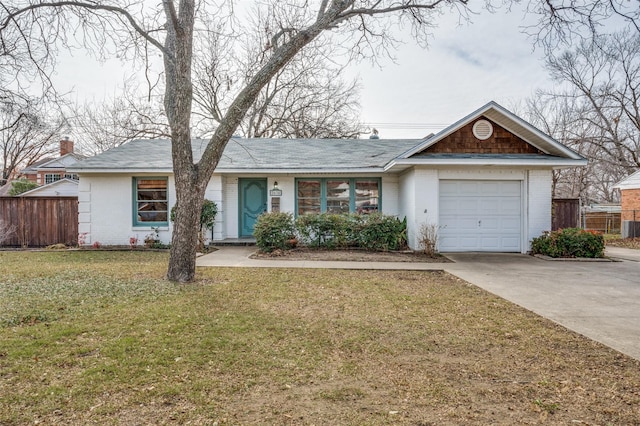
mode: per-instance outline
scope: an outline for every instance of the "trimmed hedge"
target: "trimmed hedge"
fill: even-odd
[[[254,230],[254,234],[258,246],[262,251],[270,252],[276,249],[286,249],[291,248],[290,240],[297,238],[301,244],[315,248],[333,249],[353,247],[379,251],[397,250],[406,248],[407,242],[406,219],[401,221],[397,217],[376,213],[367,215],[349,214],[314,214],[302,215],[294,221],[291,213],[265,213],[259,217]]]
[[[594,258],[599,258],[604,257],[604,253],[605,245],[603,236],[599,233],[591,231],[587,231],[577,228],[566,228],[555,231],[543,233],[543,235],[532,240],[532,253],[545,255],[556,258],[560,257],[569,258],[577,257]]]
[[[354,231],[359,220],[355,215],[327,214],[309,214],[300,216],[296,219],[295,224],[301,243],[310,247],[331,249],[340,248],[344,248],[355,245],[355,240]]]
[[[253,234],[256,239],[256,244],[261,251],[269,253],[277,249],[282,250],[293,248],[291,243],[295,236],[295,229],[293,217],[292,213],[274,212],[261,214],[258,218],[255,225]]]
[[[406,217],[402,221],[397,218],[398,217],[380,214],[371,214],[364,216],[358,216],[364,219],[360,224],[361,226],[357,228],[357,246],[364,249],[378,251],[400,250],[407,248],[407,228]]]

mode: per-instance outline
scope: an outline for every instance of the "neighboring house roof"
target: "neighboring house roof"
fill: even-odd
[[[380,171],[391,160],[417,144],[419,140],[400,140],[366,139],[348,140],[338,139],[252,139],[233,138],[228,143],[215,172],[234,172],[301,171],[313,172],[366,171]],[[128,171],[155,171],[172,172],[171,149],[170,140],[135,140],[93,157],[80,161],[68,170],[75,172]],[[192,144],[195,162],[199,160],[208,140],[194,140]]]
[[[34,174],[40,171],[47,171],[48,169],[55,170],[64,170],[71,165],[87,157],[76,153],[69,153],[60,157],[54,158],[48,157],[31,164],[20,171],[21,174]]]
[[[637,171],[626,178],[620,181],[612,187],[621,190],[630,189],[636,189],[640,188],[640,171]]]
[[[581,156],[494,102],[490,102],[442,131],[425,139],[403,139],[399,140],[379,139],[253,139],[231,138],[216,169],[216,173],[285,173],[289,172],[306,173],[339,173],[399,171],[415,165],[486,166],[570,167],[586,165],[587,161]],[[82,160],[67,169],[72,172],[82,173],[145,172],[172,173],[171,146],[170,140],[135,140],[88,159]],[[528,149],[520,153],[472,153],[462,152],[452,153],[432,152],[429,148],[480,118],[487,118],[518,139],[518,143]],[[194,162],[199,160],[208,140],[192,140]]]
[[[20,174],[36,174],[37,172],[38,167],[51,161],[55,160],[55,158],[50,157],[46,157],[31,164],[20,171]]]
[[[38,187],[20,194],[20,196],[32,197],[39,196],[78,196],[78,189],[79,181],[65,178],[45,185]]]
[[[593,204],[583,207],[583,211],[588,212],[614,213],[621,213],[623,207],[619,204]]]
[[[52,159],[36,167],[36,170],[41,171],[45,171],[48,169],[62,170],[76,163],[76,162],[85,158],[84,156],[74,153],[69,153],[60,157]]]
[[[14,181],[7,181],[4,186],[0,186],[0,197],[7,197],[10,195],[8,194],[12,187],[12,182]]]

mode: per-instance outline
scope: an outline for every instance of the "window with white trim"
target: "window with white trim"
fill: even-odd
[[[297,215],[324,213],[332,213],[336,214],[347,213],[355,213],[366,214],[379,211],[381,182],[379,178],[301,178],[296,180],[296,211]]]
[[[57,181],[61,179],[61,174],[57,173],[49,173],[45,174],[45,184],[49,184]]]
[[[168,225],[168,179],[165,177],[139,177],[133,179],[133,188],[134,210],[133,224],[142,226],[147,225],[151,226]]]

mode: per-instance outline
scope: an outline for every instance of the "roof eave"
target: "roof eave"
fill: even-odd
[[[55,186],[58,186],[64,183],[71,183],[76,185],[80,185],[78,181],[66,178],[65,178],[58,180],[51,183],[40,186],[20,194],[18,195],[20,196],[24,196],[29,195],[33,193],[41,192],[43,190],[48,189]]]
[[[640,171],[636,171],[630,175],[625,178],[614,184],[613,188],[622,190],[623,189],[635,189],[640,188]]]
[[[515,128],[513,126],[514,123],[532,133],[535,137],[561,152],[569,158],[577,160],[584,159],[582,156],[575,151],[562,144],[525,120],[507,110],[498,104],[494,103],[493,106],[482,113],[485,114],[493,109],[501,113],[501,116],[509,122],[505,122],[491,115],[486,115],[507,130],[513,134],[530,143],[537,148],[544,152],[549,152],[530,139],[531,138],[523,134]]]
[[[291,174],[299,175],[300,174],[339,174],[360,174],[381,173],[385,172],[383,167],[364,167],[362,168],[275,168],[261,169],[225,168],[216,168],[214,173],[219,174]]]
[[[428,165],[431,166],[478,166],[482,167],[493,166],[532,167],[565,168],[587,166],[587,160],[581,159],[539,159],[535,160],[527,159],[471,159],[467,158],[455,159],[444,159],[440,158],[428,159],[420,158],[422,159],[396,159],[387,164],[384,169],[385,171],[402,170],[412,166]]]
[[[131,174],[135,173],[146,174],[173,174],[173,169],[169,168],[158,168],[154,169],[144,168],[120,168],[116,169],[110,168],[68,168],[67,172],[75,173],[80,175],[85,174]]]
[[[250,169],[236,168],[216,168],[214,174],[258,174],[262,175],[271,174],[359,174],[384,173],[384,167],[370,167],[368,168],[272,168],[266,169],[254,168]],[[135,169],[121,168],[117,169],[99,168],[84,168],[82,169],[69,169],[66,171],[81,174],[124,174],[143,173],[148,174],[152,173],[159,174],[173,174],[173,169]]]

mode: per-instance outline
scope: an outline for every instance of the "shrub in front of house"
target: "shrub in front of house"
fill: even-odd
[[[602,234],[577,228],[566,228],[555,231],[543,233],[543,235],[532,240],[532,254],[540,254],[556,258],[560,257],[571,258],[577,257],[594,258],[599,258],[604,257],[604,252],[605,246]]]
[[[407,227],[406,218],[401,220],[393,216],[376,213],[368,215],[361,216],[362,220],[359,224],[358,228],[354,234],[357,238],[357,246],[368,250],[383,251],[395,251],[407,248]]]
[[[352,247],[380,251],[398,250],[406,247],[407,242],[406,219],[401,221],[397,217],[376,213],[366,215],[354,214],[310,214],[301,216],[296,219],[296,228],[302,243],[310,247],[330,249]]]
[[[335,214],[324,213],[320,214],[306,214],[298,217],[295,222],[295,226],[302,243],[308,247],[329,249],[344,248],[355,245],[354,238],[354,230],[358,221],[357,215],[347,214]]]
[[[253,235],[256,239],[256,244],[261,251],[268,253],[278,250],[284,250],[292,248],[292,240],[295,239],[295,229],[293,217],[292,213],[276,212],[268,212],[260,215],[255,223]]]

